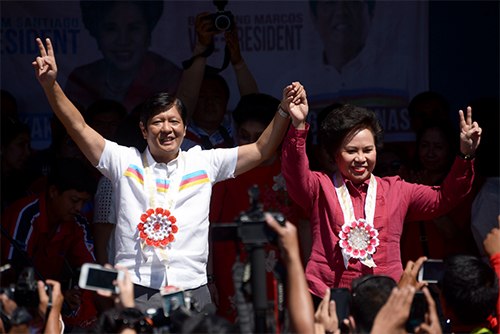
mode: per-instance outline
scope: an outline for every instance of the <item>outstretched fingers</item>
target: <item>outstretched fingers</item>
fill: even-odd
[[[39,49],[40,55],[40,57],[46,57],[47,55],[47,53],[44,45],[41,39],[40,38],[36,38],[36,41]],[[48,38],[45,40],[51,41]]]
[[[48,55],[50,57],[54,57],[54,52],[52,44],[50,39],[48,38],[46,38],[47,51],[46,55]]]
[[[472,108],[469,106],[468,105],[465,115],[463,110],[459,110],[459,114],[460,128],[462,129],[466,129],[472,126],[473,125],[472,120]]]
[[[466,119],[466,123],[469,125],[473,124],[472,123],[472,109],[469,105],[467,108]]]

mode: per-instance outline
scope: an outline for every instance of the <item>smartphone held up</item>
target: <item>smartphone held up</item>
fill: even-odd
[[[438,283],[443,277],[444,271],[444,264],[443,260],[439,259],[429,259],[423,262],[422,266],[419,270],[417,280],[420,282],[434,283]]]
[[[119,289],[117,285],[113,282],[119,279],[123,279],[124,272],[111,268],[107,268],[98,264],[92,263],[86,263],[82,265],[78,284],[80,288],[85,289],[97,291],[98,290],[102,290],[111,292],[117,294],[119,293]]]

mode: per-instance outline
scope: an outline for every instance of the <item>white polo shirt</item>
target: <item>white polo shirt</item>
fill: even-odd
[[[214,183],[233,177],[237,161],[238,148],[207,150],[201,150],[199,146],[193,148],[186,152],[181,150],[178,158],[168,163],[156,163],[147,148],[144,154],[150,171],[146,174],[141,152],[134,148],[125,147],[107,140],[97,168],[112,181],[116,198],[115,209],[118,220],[115,232],[115,245],[116,249],[115,264],[127,267],[134,283],[156,289],[166,285],[172,285],[187,289],[196,288],[206,283],[206,267],[208,256],[208,240],[209,222],[208,217],[212,187]],[[164,259],[151,246],[141,247],[137,226],[143,213],[150,208],[152,199],[156,207],[165,207],[168,196],[168,187],[171,181],[180,177],[180,183],[171,212],[177,219],[178,231],[175,235],[175,241],[167,245]],[[154,192],[147,189],[145,178],[153,178],[157,186]],[[181,154],[184,162],[184,172],[178,169]]]

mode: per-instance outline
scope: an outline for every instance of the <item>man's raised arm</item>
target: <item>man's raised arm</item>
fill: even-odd
[[[67,97],[56,80],[57,74],[57,67],[53,48],[50,39],[46,38],[46,49],[40,37],[36,39],[40,54],[32,64],[34,68],[37,79],[42,87],[50,105],[54,113],[62,123],[70,136],[87,158],[94,166],[98,164],[99,160],[104,148],[105,142],[104,138],[86,123],[81,113]]]

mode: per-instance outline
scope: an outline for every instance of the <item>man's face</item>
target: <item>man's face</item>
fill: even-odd
[[[222,122],[227,109],[228,100],[229,98],[225,90],[217,80],[207,80],[205,79],[202,84],[199,95],[196,107],[192,117],[195,124],[210,133],[218,129]]]
[[[123,71],[133,70],[140,65],[150,43],[150,35],[146,20],[137,6],[132,3],[122,2],[117,2],[108,15],[101,24],[97,39],[99,47],[106,61],[118,70]]]
[[[326,56],[329,63],[335,63],[329,57],[343,58],[335,60],[343,65],[356,56],[364,46],[368,33],[370,20],[370,16],[366,2],[357,0],[339,1],[317,1],[316,25],[324,44]]]
[[[30,156],[31,155],[30,136],[28,133],[21,133],[13,140],[7,145],[2,147],[2,167],[6,172],[10,170],[18,170],[24,167]]]
[[[114,140],[116,132],[122,119],[123,119],[122,115],[116,112],[110,111],[95,115],[93,119],[89,123],[94,130],[96,130],[100,134],[107,139]]]
[[[49,195],[50,207],[53,211],[51,214],[49,211],[49,215],[54,217],[58,221],[60,222],[73,220],[76,215],[80,214],[83,207],[91,198],[91,194],[84,192],[80,192],[76,190],[72,189],[61,192],[54,186],[51,186],[49,190]]]
[[[180,113],[177,107],[173,105],[173,107],[152,117],[146,126],[141,122],[140,125],[142,133],[148,144],[150,152],[157,162],[162,162],[166,163],[176,158],[178,154],[180,146],[186,133],[186,129]]]

